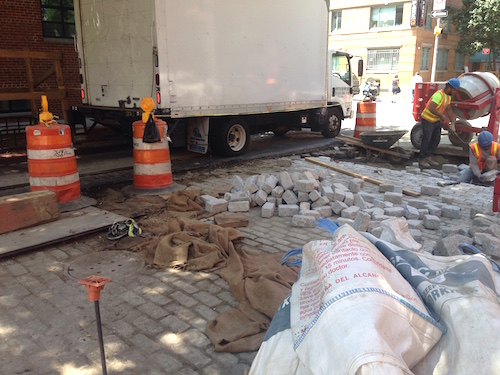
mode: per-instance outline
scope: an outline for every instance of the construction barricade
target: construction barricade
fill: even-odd
[[[360,138],[361,132],[370,131],[376,131],[376,102],[358,102],[357,105],[356,116],[356,120],[354,132],[354,138]]]
[[[71,201],[80,197],[80,183],[76,160],[71,135],[71,130],[68,125],[58,124],[54,119],[52,113],[48,112],[48,104],[46,96],[42,96],[42,112],[40,115],[40,123],[36,125],[26,127],[27,152],[27,157],[30,187],[31,191],[50,190],[56,193],[57,201],[61,203]]]
[[[494,182],[494,186],[493,205],[492,210],[493,212],[497,212],[499,211],[500,191],[500,175],[498,178],[497,176]]]
[[[152,112],[154,104],[151,98],[144,98],[141,103],[141,107],[144,111],[142,120],[133,122],[133,146],[134,174],[133,179],[135,188],[142,189],[158,189],[167,187],[172,184],[172,180],[171,163],[168,143],[167,122],[154,118]],[[151,134],[151,128],[156,135],[156,138],[152,139]]]

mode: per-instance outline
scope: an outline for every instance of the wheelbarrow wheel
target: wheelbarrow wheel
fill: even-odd
[[[454,133],[450,132],[448,133],[448,137],[452,145],[460,147],[468,147],[468,146],[471,141],[473,137],[473,132],[458,131]],[[472,127],[472,125],[468,122],[464,120],[457,120],[456,125],[467,127]]]
[[[411,131],[410,135],[410,139],[412,144],[416,149],[420,150],[421,145],[423,136],[422,124],[419,122],[414,125],[414,126]]]
[[[422,126],[420,122],[419,122],[414,125],[414,126],[411,131],[410,135],[410,139],[413,146],[415,148],[419,150],[420,149],[423,135]]]
[[[395,164],[399,164],[404,162],[405,160],[405,151],[402,147],[396,146],[392,147],[388,150],[401,154],[401,156],[397,155],[392,155],[388,154],[386,155],[388,160],[393,163]]]

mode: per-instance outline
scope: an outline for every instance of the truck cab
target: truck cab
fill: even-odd
[[[352,55],[344,51],[333,50],[329,50],[328,57],[328,66],[330,69],[327,82],[328,84],[328,104],[340,104],[344,118],[353,118],[353,113],[352,102],[354,93],[353,86],[353,72],[351,66]]]

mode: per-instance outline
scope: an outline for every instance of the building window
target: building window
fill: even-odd
[[[431,14],[432,8],[432,4],[427,3],[425,7],[425,20],[424,27],[430,29],[432,28],[432,19]]]
[[[368,55],[367,70],[398,70],[399,56],[399,49],[380,49],[378,50],[368,50]]]
[[[420,70],[423,71],[428,71],[429,69],[430,50],[430,48],[426,47],[422,47],[421,61]]]
[[[457,52],[455,52],[454,66],[454,70],[457,71],[464,71],[465,61],[465,55]]]
[[[73,38],[75,34],[75,23],[73,1],[71,0],[41,0],[41,10],[43,33],[43,37],[54,38]]]
[[[403,5],[396,5],[398,6],[393,6],[375,7],[371,8],[371,15],[370,28],[376,28],[396,26],[402,25],[403,11]]]
[[[341,29],[342,11],[332,11],[331,14],[331,32],[336,31]]]
[[[447,71],[448,69],[448,52],[450,52],[446,49],[438,49],[436,65],[436,70],[441,71]]]

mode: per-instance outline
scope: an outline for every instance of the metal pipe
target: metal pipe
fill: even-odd
[[[99,300],[95,301],[94,302],[96,316],[96,320],[98,335],[100,350],[101,357],[102,371],[103,375],[107,375],[106,362],[105,355],[103,338],[100,313],[99,304]]]
[[[98,335],[100,350],[101,357],[102,371],[103,375],[107,375],[104,347],[102,331],[102,327],[100,314],[99,303],[100,293],[103,289],[106,284],[111,281],[111,279],[99,276],[92,275],[84,279],[79,280],[78,282],[84,285],[88,292],[88,297],[89,301],[94,301],[96,320]]]

